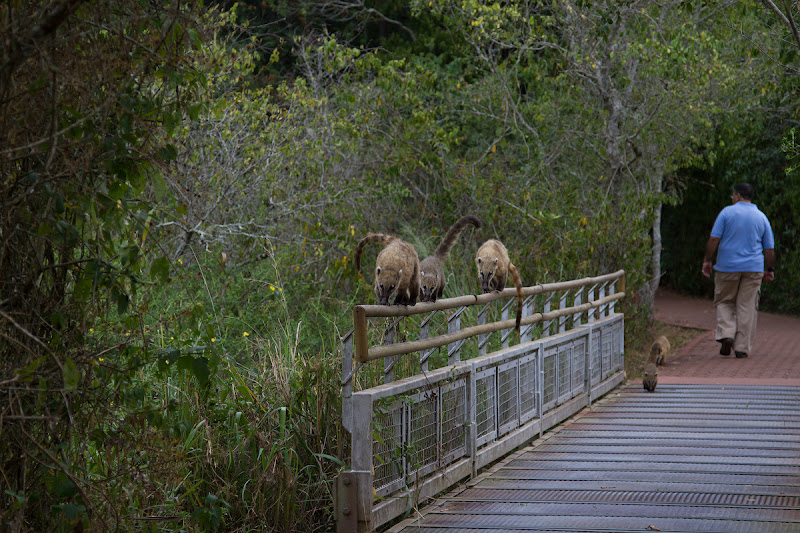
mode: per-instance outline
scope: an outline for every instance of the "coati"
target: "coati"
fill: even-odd
[[[658,378],[658,372],[657,367],[655,363],[651,361],[646,364],[642,376],[643,388],[649,392],[654,392],[657,384]]]
[[[491,239],[485,242],[478,250],[475,257],[478,273],[478,277],[483,293],[494,291],[502,291],[505,287],[509,272],[517,289],[518,299],[518,306],[516,318],[516,328],[519,332],[523,303],[523,294],[522,283],[516,266],[510,261],[507,249],[499,240]]]
[[[395,294],[394,304],[415,305],[419,294],[420,280],[420,269],[418,255],[413,246],[397,237],[383,234],[368,233],[358,244],[354,256],[354,261],[357,271],[361,274],[361,254],[364,245],[368,243],[378,243],[385,247],[377,256],[374,280],[374,290],[379,304],[388,306],[391,295]]]
[[[434,302],[442,296],[446,283],[445,275],[443,264],[456,240],[465,227],[470,224],[477,228],[481,228],[482,224],[478,218],[472,215],[467,215],[462,217],[448,230],[443,239],[434,251],[432,255],[422,260],[420,264],[421,287],[420,294],[420,300],[426,302]]]
[[[661,366],[665,364],[666,356],[670,348],[670,344],[668,340],[665,336],[659,336],[654,342],[651,347],[650,358],[650,362],[654,362],[657,366]]]

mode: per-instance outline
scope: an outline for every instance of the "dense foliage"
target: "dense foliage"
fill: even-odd
[[[0,529],[12,531],[132,530],[325,531],[332,529],[331,479],[347,463],[347,439],[340,422],[338,338],[347,329],[350,306],[372,299],[369,285],[354,272],[351,252],[366,231],[400,234],[426,256],[457,217],[473,213],[485,223],[450,252],[451,290],[467,292],[475,285],[469,259],[480,239],[498,236],[509,248],[526,285],[626,269],[631,321],[646,322],[661,273],[661,212],[665,202],[664,274],[672,286],[700,293],[708,290],[698,273],[703,238],[734,181],[751,180],[777,232],[780,286],[765,289],[764,304],[796,313],[800,276],[780,267],[796,263],[797,140],[797,51],[781,19],[755,2],[489,2],[440,0],[407,2],[263,2],[216,7],[190,2],[44,0],[0,5],[0,450]]]

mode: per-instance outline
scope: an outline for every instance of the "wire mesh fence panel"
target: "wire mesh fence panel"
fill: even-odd
[[[557,389],[558,403],[560,404],[569,399],[571,390],[570,385],[570,367],[572,350],[571,349],[571,343],[563,344],[558,347],[557,378],[558,387]]]
[[[590,334],[590,340],[591,376],[591,385],[594,386],[600,383],[602,378],[601,374],[602,370],[601,361],[601,355],[602,351],[600,342],[601,336],[600,330],[593,328]]]
[[[585,366],[586,358],[588,354],[586,338],[580,338],[573,341],[572,354],[572,365],[571,369],[572,383],[571,397],[574,397],[585,390]]]
[[[395,401],[385,407],[374,408],[373,419],[373,458],[374,480],[373,485],[378,495],[388,494],[402,487],[405,482],[405,459],[402,454],[404,437],[404,404],[399,401]]]
[[[557,367],[558,351],[557,347],[552,347],[544,350],[543,365],[543,409],[548,410],[556,405],[557,397]]]
[[[624,322],[620,319],[611,326],[613,333],[613,350],[612,361],[613,371],[618,371],[623,369],[624,338]]]
[[[468,427],[467,412],[467,379],[460,379],[452,383],[441,385],[441,448],[442,463],[448,463],[467,454],[467,431]]]
[[[411,396],[408,403],[408,438],[406,444],[408,450],[407,459],[407,474],[412,483],[416,477],[425,475],[435,469],[438,460],[439,442],[440,399],[438,386]]]
[[[522,424],[535,417],[538,414],[536,401],[537,383],[537,364],[538,348],[534,353],[520,359],[519,364],[519,382],[520,422]]]
[[[501,436],[516,428],[519,424],[518,387],[518,360],[503,364],[497,367],[498,399],[498,436]]]
[[[611,361],[613,350],[613,337],[612,333],[606,325],[601,330],[602,363],[602,379],[606,378],[613,372]]]
[[[476,411],[477,445],[478,447],[497,438],[496,421],[496,372],[494,368],[478,372],[476,378]]]

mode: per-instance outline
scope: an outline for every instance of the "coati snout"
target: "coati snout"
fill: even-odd
[[[483,262],[483,258],[479,257],[477,259],[479,280],[484,294],[494,291],[493,285],[496,285],[496,281],[494,277],[496,266],[500,258],[496,258],[492,261]],[[501,291],[502,289],[496,289]]]
[[[377,266],[375,274],[375,293],[380,305],[389,305],[389,299],[397,287],[400,279],[402,279],[403,270],[402,269],[392,272],[379,266]]]
[[[643,389],[649,392],[654,392],[656,388],[658,380],[658,373],[656,364],[654,362],[650,362],[645,365],[642,377]]]

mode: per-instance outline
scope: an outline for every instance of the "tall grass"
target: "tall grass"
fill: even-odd
[[[146,305],[146,329],[150,334],[153,357],[120,386],[120,397],[108,405],[109,416],[122,422],[108,426],[131,440],[119,439],[119,445],[95,448],[96,459],[88,466],[93,476],[115,486],[124,510],[117,511],[116,526],[126,530],[274,531],[289,532],[330,531],[333,527],[333,477],[343,468],[338,327],[337,307],[306,299],[281,283],[274,264],[246,272],[220,272],[214,261],[182,267],[167,291],[154,295]],[[123,472],[127,466],[133,473],[114,482],[108,471]],[[301,313],[290,303],[293,299],[304,302]]]

